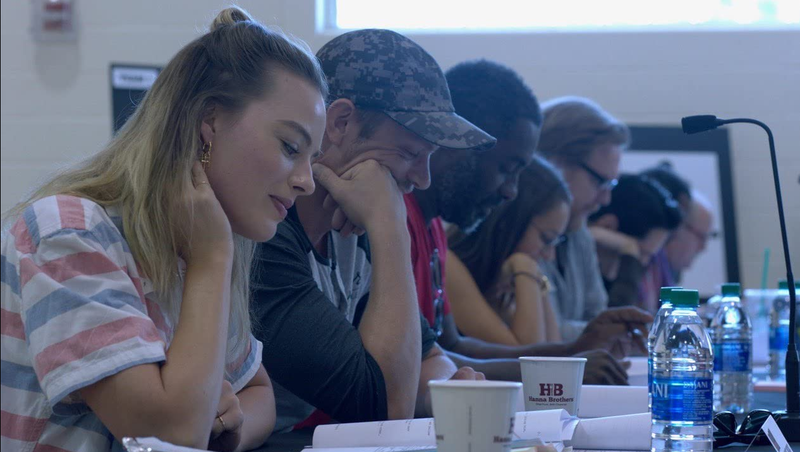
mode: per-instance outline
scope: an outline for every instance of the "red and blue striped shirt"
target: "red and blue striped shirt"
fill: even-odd
[[[58,195],[38,200],[25,210],[2,239],[0,295],[2,361],[1,444],[3,450],[48,452],[122,450],[109,431],[77,394],[80,389],[136,365],[164,362],[173,332],[173,323],[163,311],[151,282],[140,273],[122,232],[121,220],[113,209],[106,209],[91,201],[74,196]],[[252,337],[243,356],[228,356],[227,377],[237,393],[254,376],[261,362],[261,343]],[[182,288],[177,286],[170,296],[181,298]]]

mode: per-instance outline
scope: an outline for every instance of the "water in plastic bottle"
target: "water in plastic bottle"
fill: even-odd
[[[697,311],[698,315],[703,319],[706,328],[710,328],[714,317],[719,307],[722,300],[722,296],[718,294],[709,298],[706,303],[700,306]]]
[[[651,451],[711,451],[713,442],[712,424],[713,414],[713,354],[710,340],[702,320],[695,312],[700,299],[696,290],[672,290],[671,295],[673,310],[664,321],[657,335],[651,355],[653,364]]]
[[[663,323],[665,318],[672,312],[671,295],[672,289],[679,289],[682,287],[662,287],[660,290],[660,307],[655,316],[647,338],[648,364],[648,407],[652,409],[652,387],[653,367],[652,356],[653,346],[660,327]]]
[[[785,380],[785,361],[787,348],[789,337],[789,323],[790,313],[788,284],[786,280],[781,280],[779,284],[777,296],[773,300],[769,316],[770,321],[769,336],[769,355],[768,374],[771,380]]]
[[[736,283],[722,284],[722,299],[712,321],[711,334],[714,356],[714,408],[716,412],[725,410],[737,413],[742,413],[749,410],[750,400],[753,388],[752,375],[752,330],[750,321],[740,299],[740,285]]]

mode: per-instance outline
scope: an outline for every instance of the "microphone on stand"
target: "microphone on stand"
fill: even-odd
[[[747,123],[759,126],[766,131],[768,138],[772,164],[772,169],[778,208],[780,225],[790,297],[790,312],[789,339],[785,364],[786,368],[786,410],[773,413],[775,420],[788,441],[800,441],[800,373],[798,352],[795,338],[797,334],[796,319],[797,300],[795,286],[791,264],[785,219],[773,134],[767,125],[760,121],[746,118],[720,119],[713,115],[696,115],[682,118],[682,126],[684,133],[691,134],[708,131],[726,124],[737,123]]]

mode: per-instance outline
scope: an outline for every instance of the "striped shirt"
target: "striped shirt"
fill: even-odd
[[[2,239],[0,293],[2,297],[1,314],[2,376],[1,445],[3,451],[61,452],[124,450],[80,396],[77,391],[106,377],[140,364],[164,362],[173,333],[173,324],[162,311],[152,283],[140,273],[122,233],[121,219],[114,208],[106,209],[88,200],[72,196],[58,195],[38,200],[25,210]],[[227,377],[237,393],[254,376],[261,362],[261,344],[252,337],[243,356],[227,358]],[[170,296],[181,298],[182,288],[177,286]]]

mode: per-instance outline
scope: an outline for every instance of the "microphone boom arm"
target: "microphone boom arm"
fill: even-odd
[[[768,136],[772,168],[785,262],[790,299],[790,314],[789,337],[786,359],[786,411],[774,413],[778,424],[788,441],[800,441],[800,366],[796,341],[797,329],[796,323],[797,309],[796,291],[790,257],[787,231],[773,134],[766,124],[758,120],[746,118],[720,119],[710,115],[684,117],[682,121],[684,133],[696,133],[713,129],[725,124],[740,123],[754,124],[762,128]]]

